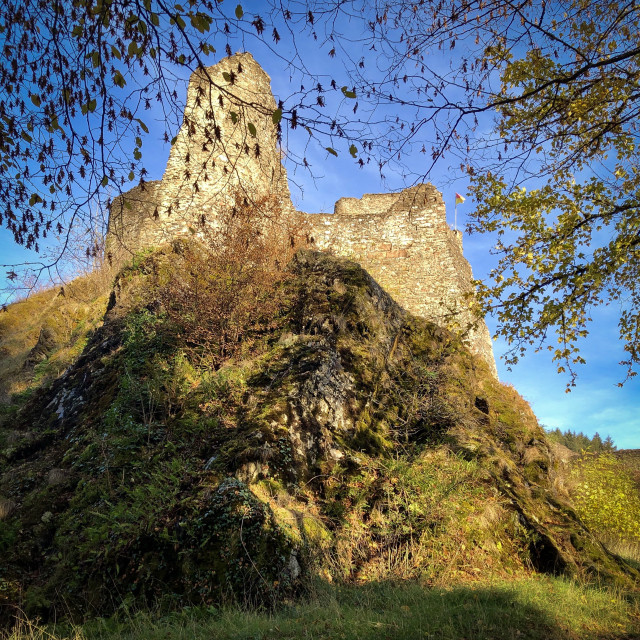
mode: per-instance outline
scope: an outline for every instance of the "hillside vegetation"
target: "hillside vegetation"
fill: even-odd
[[[102,325],[94,319],[79,357],[58,378],[32,379],[32,391],[4,404],[0,430],[3,445],[0,484],[0,596],[6,618],[18,607],[30,617],[78,619],[146,608],[167,612],[186,607],[287,607],[329,585],[384,584],[407,578],[424,587],[503,580],[538,572],[603,583],[628,593],[637,586],[638,573],[621,559],[610,554],[578,519],[557,476],[558,467],[540,426],[526,403],[512,388],[499,384],[455,336],[403,311],[357,264],[324,254],[300,250],[285,273],[252,291],[252,304],[195,334],[191,328],[207,320],[207,297],[227,282],[219,269],[206,270],[207,256],[188,242],[180,242],[141,257],[117,276]],[[102,298],[98,296],[87,317],[97,318]],[[46,367],[65,345],[42,360]],[[382,616],[380,625],[398,625]]]
[[[91,331],[101,324],[107,303],[110,283],[106,272],[98,272],[76,279],[70,284],[34,293],[28,297],[0,310],[0,402],[6,407],[13,395],[14,404],[20,401],[20,395],[46,385],[59,376],[80,354],[86,345],[87,339]]]
[[[580,518],[609,550],[614,552],[633,562],[636,567],[640,567],[640,477],[638,473],[637,458],[633,450],[595,454],[586,452],[561,465],[560,474],[563,483]]]
[[[569,496],[578,516],[609,550],[640,566],[640,453],[636,450],[618,450],[609,436],[603,441],[597,432],[591,439],[583,433],[569,430],[562,432],[556,429],[546,433],[554,455],[558,463],[556,485],[561,484]]]

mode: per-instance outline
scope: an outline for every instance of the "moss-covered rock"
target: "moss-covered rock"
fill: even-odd
[[[46,388],[32,395],[1,429],[4,444],[0,496],[0,530],[0,597],[33,615],[105,613],[132,605],[174,606],[231,600],[252,606],[270,606],[305,589],[314,578],[357,580],[410,577],[436,582],[494,571],[501,575],[531,567],[540,571],[604,578],[631,587],[638,574],[604,549],[590,534],[551,482],[555,462],[533,413],[515,391],[498,383],[457,337],[403,311],[358,264],[307,250],[296,255],[288,274],[269,295],[281,299],[277,313],[237,332],[242,343],[224,363],[207,364],[207,349],[177,328],[159,291],[180,263],[171,247],[145,256],[117,278],[103,326],[96,330],[73,366]]]

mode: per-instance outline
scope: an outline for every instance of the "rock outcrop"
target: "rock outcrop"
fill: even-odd
[[[158,295],[169,273],[181,278],[183,249],[177,244],[148,256],[119,275],[104,325],[95,332],[80,358],[54,384],[34,395],[10,424],[0,424],[0,437],[11,431],[13,444],[2,451],[0,530],[0,599],[34,616],[107,614],[121,606],[152,604],[161,607],[240,601],[249,606],[275,604],[304,590],[314,576],[333,581],[414,577],[429,581],[467,572],[513,571],[533,566],[539,571],[598,578],[629,586],[638,574],[604,549],[578,519],[552,482],[554,459],[531,410],[513,389],[499,385],[482,359],[471,355],[455,334],[404,311],[358,264],[318,252],[299,252],[290,267],[290,276],[278,285],[279,312],[261,320],[259,308],[246,331],[248,349],[216,371],[203,366],[191,341],[170,321],[169,300]]]

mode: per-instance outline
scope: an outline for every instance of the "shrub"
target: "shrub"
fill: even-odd
[[[632,477],[622,463],[610,454],[606,453],[599,455],[588,455],[572,468],[571,474],[574,484],[572,495],[577,513],[589,527],[602,536],[614,536],[621,540],[631,542],[640,542],[640,496]]]
[[[215,226],[203,225],[196,233],[197,242],[183,242],[176,246],[176,258],[159,276],[159,294],[163,307],[181,335],[188,338],[188,347],[192,354],[203,357],[217,366],[241,349],[250,349],[257,335],[273,327],[273,322],[282,304],[273,289],[285,278],[285,268],[298,247],[302,232],[295,219],[285,213],[273,196],[250,201],[237,192],[234,205],[218,214]]]

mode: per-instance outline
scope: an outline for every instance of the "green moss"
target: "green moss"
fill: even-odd
[[[325,525],[316,517],[303,517],[302,523],[304,536],[308,544],[314,546],[326,546],[331,543],[333,537]]]
[[[39,614],[68,601],[84,615],[107,602],[110,607],[209,605],[236,599],[244,604],[273,606],[309,584],[309,566],[322,575],[361,581],[414,577],[429,582],[476,578],[475,568],[510,573],[531,565],[553,571],[550,548],[566,572],[606,569],[610,575],[624,575],[578,524],[569,508],[551,492],[544,436],[525,402],[512,390],[497,384],[452,335],[425,321],[406,315],[379,291],[357,265],[325,256],[301,255],[290,278],[280,284],[284,301],[276,320],[246,330],[250,338],[224,363],[195,348],[154,298],[157,275],[171,262],[170,250],[149,255],[125,273],[106,324],[93,335],[65,379],[4,409],[30,456],[12,460],[0,490],[23,504],[0,528],[0,554],[9,584],[18,584]],[[59,418],[52,399],[71,388],[82,398],[72,418]],[[72,480],[47,488],[47,471],[64,467]],[[327,411],[316,383],[330,385],[341,380]]]
[[[391,450],[393,444],[389,438],[388,429],[383,421],[373,421],[370,415],[365,410],[356,424],[355,433],[348,443],[350,448],[356,451],[371,455],[382,454]]]

